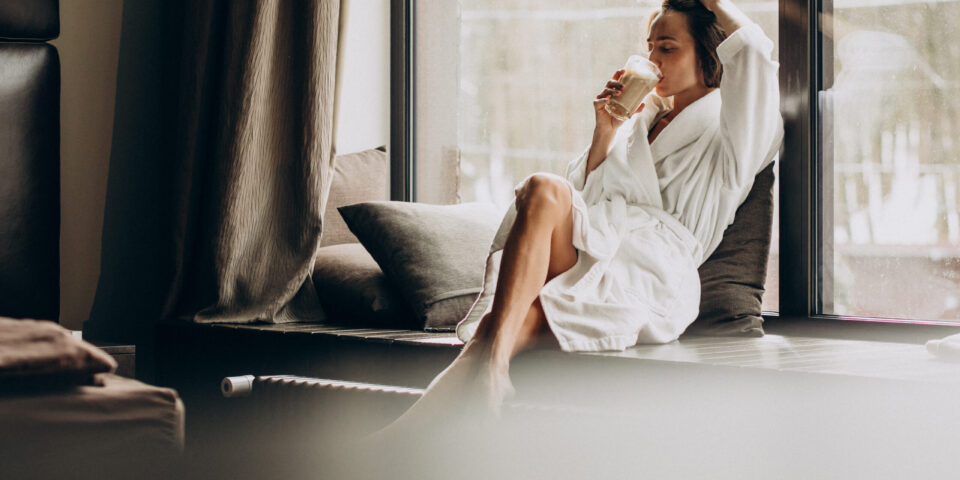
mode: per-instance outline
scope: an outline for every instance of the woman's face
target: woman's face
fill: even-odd
[[[706,88],[702,76],[699,71],[694,39],[689,32],[689,19],[685,14],[671,10],[667,10],[656,17],[651,26],[647,45],[650,52],[650,60],[660,68],[663,77],[656,87],[657,94],[663,97],[676,95],[692,88],[697,89]]]

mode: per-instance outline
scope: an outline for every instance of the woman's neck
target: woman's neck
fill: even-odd
[[[685,108],[697,100],[716,89],[716,87],[711,88],[703,87],[694,87],[674,95],[673,108],[670,113],[666,116],[668,120],[672,120],[674,118]]]

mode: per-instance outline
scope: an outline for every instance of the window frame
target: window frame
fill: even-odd
[[[415,166],[413,160],[415,149],[415,100],[414,96],[415,90],[415,0],[390,0],[390,151],[390,182],[391,200],[415,202]]]
[[[779,23],[781,111],[784,119],[785,135],[779,161],[779,273],[780,277],[779,312],[763,312],[766,333],[817,337],[919,343],[960,332],[960,325],[946,322],[827,315],[821,313],[820,283],[824,281],[822,258],[832,262],[832,252],[822,250],[824,217],[820,215],[825,183],[831,182],[832,166],[823,163],[824,146],[821,141],[818,98],[825,79],[829,83],[833,73],[820,68],[825,64],[829,69],[833,61],[823,62],[825,53],[832,55],[830,39],[821,34],[820,20],[829,21],[830,17],[821,15],[824,5],[832,12],[832,0],[778,0]],[[416,202],[415,127],[415,50],[416,43],[415,0],[391,0],[391,75],[390,126],[391,200]]]

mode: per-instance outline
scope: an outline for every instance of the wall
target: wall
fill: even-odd
[[[80,329],[91,308],[99,272],[101,231],[113,125],[114,104],[123,0],[69,0],[60,2],[61,33],[59,38],[51,42],[59,51],[61,67],[61,191],[60,280],[61,324],[72,329]]]
[[[123,0],[70,0],[60,2],[61,36],[52,42],[60,51],[61,65],[61,323],[68,328],[79,329],[89,315],[99,276],[104,205],[112,137]],[[348,153],[387,144],[389,139],[389,0],[350,0],[347,21],[338,133],[336,141],[338,153]]]

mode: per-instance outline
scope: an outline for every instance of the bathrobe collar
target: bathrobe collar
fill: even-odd
[[[716,123],[720,113],[721,100],[719,89],[715,89],[692,103],[677,115],[657,136],[651,145],[651,152],[655,163],[659,163],[667,155],[693,142],[702,136],[705,130]],[[646,135],[652,125],[672,110],[672,97],[664,98],[652,93],[652,99],[657,108],[648,109],[645,107],[635,125],[633,136]]]

